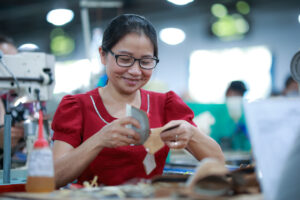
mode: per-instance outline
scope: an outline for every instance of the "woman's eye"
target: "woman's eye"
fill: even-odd
[[[143,59],[142,61],[141,59],[141,64],[146,65],[152,64],[153,60],[151,59]]]
[[[131,62],[131,58],[129,57],[119,57],[120,61],[123,62]]]

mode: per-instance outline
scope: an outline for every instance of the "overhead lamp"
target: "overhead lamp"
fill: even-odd
[[[60,26],[64,25],[68,23],[73,19],[74,15],[73,11],[69,9],[55,9],[48,12],[48,13],[46,17],[47,21],[52,24],[56,26]]]
[[[166,43],[170,45],[175,45],[179,44],[184,41],[185,37],[185,33],[181,29],[175,28],[164,28],[166,29],[162,29],[159,34],[161,40]]]
[[[298,17],[298,21],[300,24],[300,13]]]
[[[35,51],[39,49],[39,48],[36,44],[30,43],[25,43],[27,44],[23,44],[20,46],[18,48],[19,51]]]
[[[194,1],[195,0],[167,0],[168,2],[178,5],[185,5],[190,3]]]

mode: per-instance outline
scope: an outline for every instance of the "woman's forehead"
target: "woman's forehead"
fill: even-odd
[[[154,50],[154,47],[149,37],[144,34],[130,33],[128,34],[127,34],[121,39],[116,44],[113,49],[114,49],[119,52],[135,52],[136,50],[146,52],[153,54]]]

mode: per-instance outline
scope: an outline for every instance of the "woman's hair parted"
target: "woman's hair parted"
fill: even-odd
[[[156,31],[153,25],[146,19],[142,16],[141,16],[134,14],[122,14],[112,19],[108,26],[105,30],[103,35],[102,46],[103,50],[106,52],[112,49],[115,44],[116,44],[126,35],[133,32],[140,34],[145,34],[151,41],[153,45],[154,49],[154,56],[158,58],[157,36]]]

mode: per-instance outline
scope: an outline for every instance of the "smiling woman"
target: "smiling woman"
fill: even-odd
[[[133,178],[150,178],[156,175],[162,174],[165,162],[170,148],[186,148],[199,160],[208,157],[214,157],[223,161],[223,155],[218,144],[196,128],[193,119],[194,114],[188,106],[173,92],[161,93],[153,92],[141,89],[149,80],[158,61],[157,38],[156,31],[150,22],[141,16],[130,14],[124,14],[113,19],[104,32],[102,45],[99,49],[101,60],[106,69],[108,81],[106,86],[97,88],[84,94],[68,95],[63,98],[55,114],[52,125],[54,132],[53,140],[55,140],[53,150],[55,166],[55,173],[57,188],[77,179],[81,185],[84,181],[92,180],[94,176],[98,176],[98,184],[115,185],[121,184]],[[128,125],[140,128],[141,124],[134,118],[126,116],[126,106],[128,104],[147,112],[151,129],[166,125],[168,127],[176,127],[160,134],[161,139],[164,143],[163,147],[154,154],[148,154],[143,145],[139,145],[140,137],[138,133],[132,129]],[[145,170],[144,163],[147,158],[153,168],[151,171]]]

